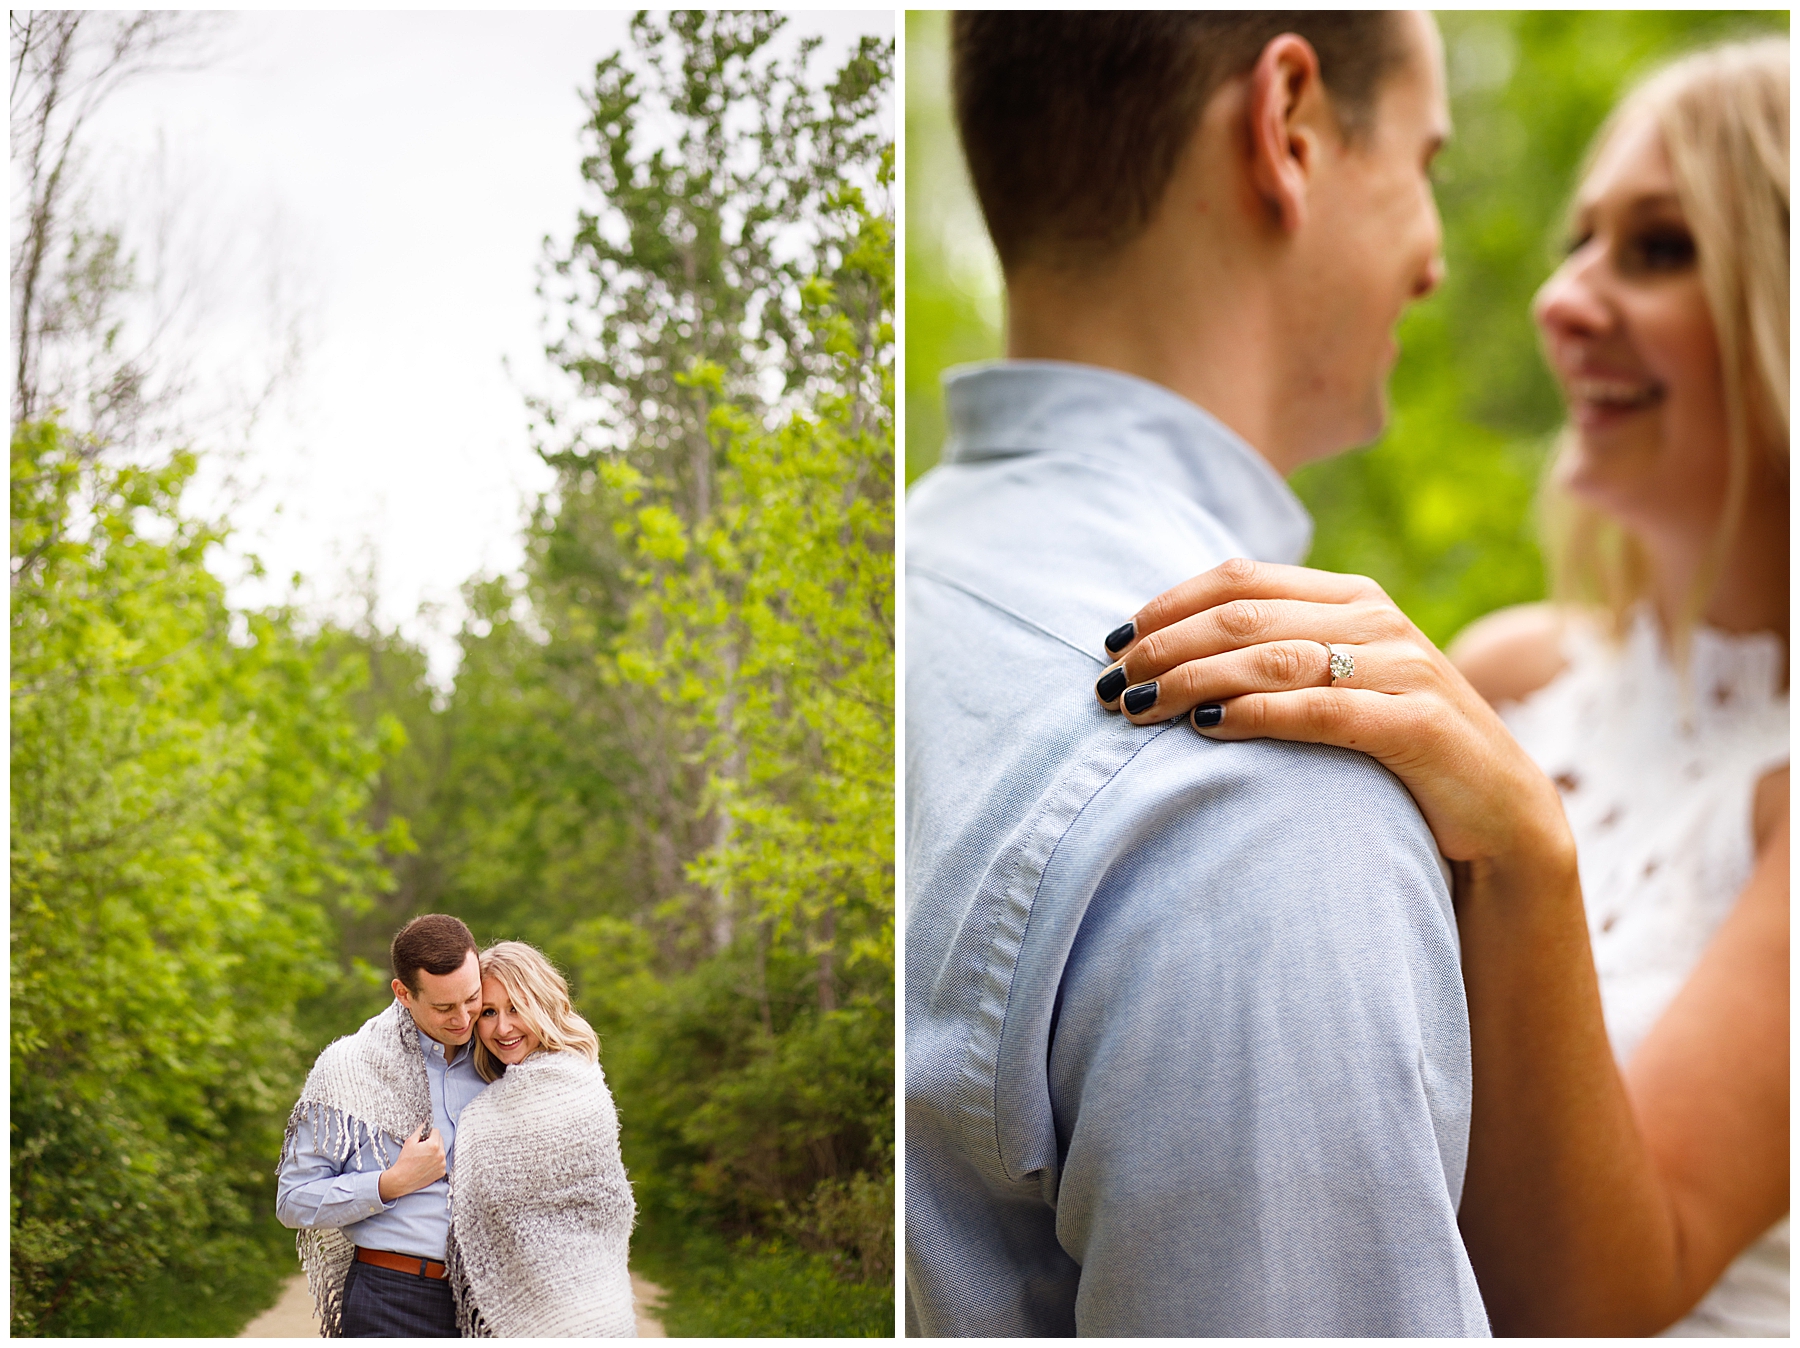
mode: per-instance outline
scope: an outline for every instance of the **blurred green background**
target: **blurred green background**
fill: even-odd
[[[1530,297],[1556,264],[1561,213],[1587,142],[1622,92],[1652,67],[1688,49],[1733,37],[1788,31],[1788,13],[1778,12],[1448,12],[1437,15],[1445,43],[1455,134],[1437,173],[1449,276],[1435,296],[1412,310],[1399,331],[1403,353],[1391,384],[1393,417],[1376,445],[1301,470],[1290,481],[1318,521],[1309,565],[1373,576],[1440,645],[1473,618],[1497,607],[1544,596],[1533,504],[1541,468],[1562,409],[1540,358],[1528,310]],[[1002,306],[998,269],[966,181],[948,103],[947,22],[944,12],[908,12],[906,28],[906,477],[909,484],[936,461],[944,434],[939,375],[949,365],[999,356]]]

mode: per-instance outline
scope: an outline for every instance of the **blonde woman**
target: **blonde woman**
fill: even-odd
[[[544,956],[524,942],[502,941],[481,952],[482,1008],[476,1022],[475,1069],[492,1084],[461,1114],[451,1188],[451,1230],[447,1260],[463,1336],[526,1337],[628,1337],[636,1335],[627,1258],[636,1205],[620,1157],[616,1112],[599,1064],[597,1035],[573,1009],[566,982]]]
[[[1447,659],[1368,580],[1294,568],[1232,562],[1161,595],[1140,612],[1109,689],[1145,725],[1186,713],[1210,739],[1270,737],[1338,745],[1371,753],[1407,784],[1452,868],[1472,1035],[1475,1111],[1460,1223],[1497,1334],[1788,1335],[1788,47],[1783,39],[1722,46],[1679,61],[1629,95],[1599,134],[1574,203],[1570,252],[1534,304],[1546,352],[1568,400],[1570,424],[1549,487],[1561,602],[1496,614],[1470,628]]]

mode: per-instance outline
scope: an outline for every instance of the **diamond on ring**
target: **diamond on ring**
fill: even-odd
[[[1355,661],[1352,654],[1340,648],[1328,645],[1330,679],[1335,683],[1339,679],[1346,679],[1352,676],[1355,670]]]

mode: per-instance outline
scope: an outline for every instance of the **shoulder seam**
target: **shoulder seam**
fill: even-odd
[[[1045,626],[1028,616],[973,587],[924,564],[908,562],[906,568],[908,574],[917,573],[952,588],[1001,613],[1024,626],[1061,644],[1101,665],[1105,664],[1093,652]]]

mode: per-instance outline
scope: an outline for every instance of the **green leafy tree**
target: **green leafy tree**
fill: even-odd
[[[690,527],[675,526],[627,463],[608,465],[633,520],[641,589],[617,660],[624,675],[707,735],[711,805],[731,827],[688,868],[748,920],[723,967],[751,964],[736,1015],[711,1024],[721,1064],[684,1103],[679,1137],[699,1186],[751,1218],[779,1216],[818,1243],[848,1246],[863,1272],[886,1269],[891,1227],[892,1092],[893,828],[892,242],[890,224],[849,188],[833,201],[855,229],[831,280],[816,278],[802,288],[810,332],[836,366],[813,388],[810,407],[769,431],[725,400],[718,367],[698,365],[686,382],[719,398],[708,418],[721,458],[719,507]]]
[[[187,61],[212,21],[181,15],[12,12],[14,219],[11,265],[15,358],[11,454],[11,1284],[14,1333],[231,1333],[275,1294],[292,1240],[274,1221],[272,1161],[312,1038],[297,1005],[341,985],[330,957],[332,926],[385,883],[364,809],[381,742],[359,730],[347,700],[358,671],[333,660],[330,635],[305,632],[292,611],[234,612],[205,564],[227,527],[186,515],[178,503],[196,468],[184,347],[155,303],[163,263],[140,264],[119,222],[95,219],[83,128],[115,90],[150,70]]]
[[[823,90],[806,73],[818,40],[808,38],[786,62],[767,49],[786,20],[771,14],[681,12],[632,20],[633,52],[606,58],[596,69],[582,172],[598,198],[597,210],[582,213],[567,250],[555,253],[545,284],[562,322],[549,354],[570,381],[566,399],[537,404],[542,451],[560,475],[534,530],[531,599],[572,702],[597,702],[606,708],[591,744],[600,757],[627,756],[638,768],[629,780],[642,878],[667,916],[659,936],[666,953],[728,945],[735,923],[726,898],[693,885],[684,863],[722,837],[729,824],[707,807],[702,750],[655,700],[620,699],[609,652],[629,603],[619,497],[602,469],[627,464],[663,513],[650,517],[673,531],[709,516],[717,502],[718,448],[707,426],[712,400],[723,395],[761,416],[831,372],[831,360],[800,316],[800,288],[830,248],[831,199],[848,184],[872,188],[880,148],[879,103],[890,79],[891,45],[866,39]],[[717,394],[683,379],[697,361],[716,371]]]
[[[196,461],[183,451],[156,469],[112,465],[47,421],[17,428],[12,443],[11,1109],[12,1323],[15,1333],[109,1332],[136,1324],[131,1300],[149,1278],[181,1278],[202,1301],[246,1257],[267,1259],[260,1236],[273,1195],[271,1168],[306,1046],[293,1019],[297,999],[331,982],[329,915],[354,904],[383,881],[362,813],[377,754],[344,705],[350,671],[332,676],[289,612],[233,613],[204,563],[222,528],[181,514],[178,499]]]

